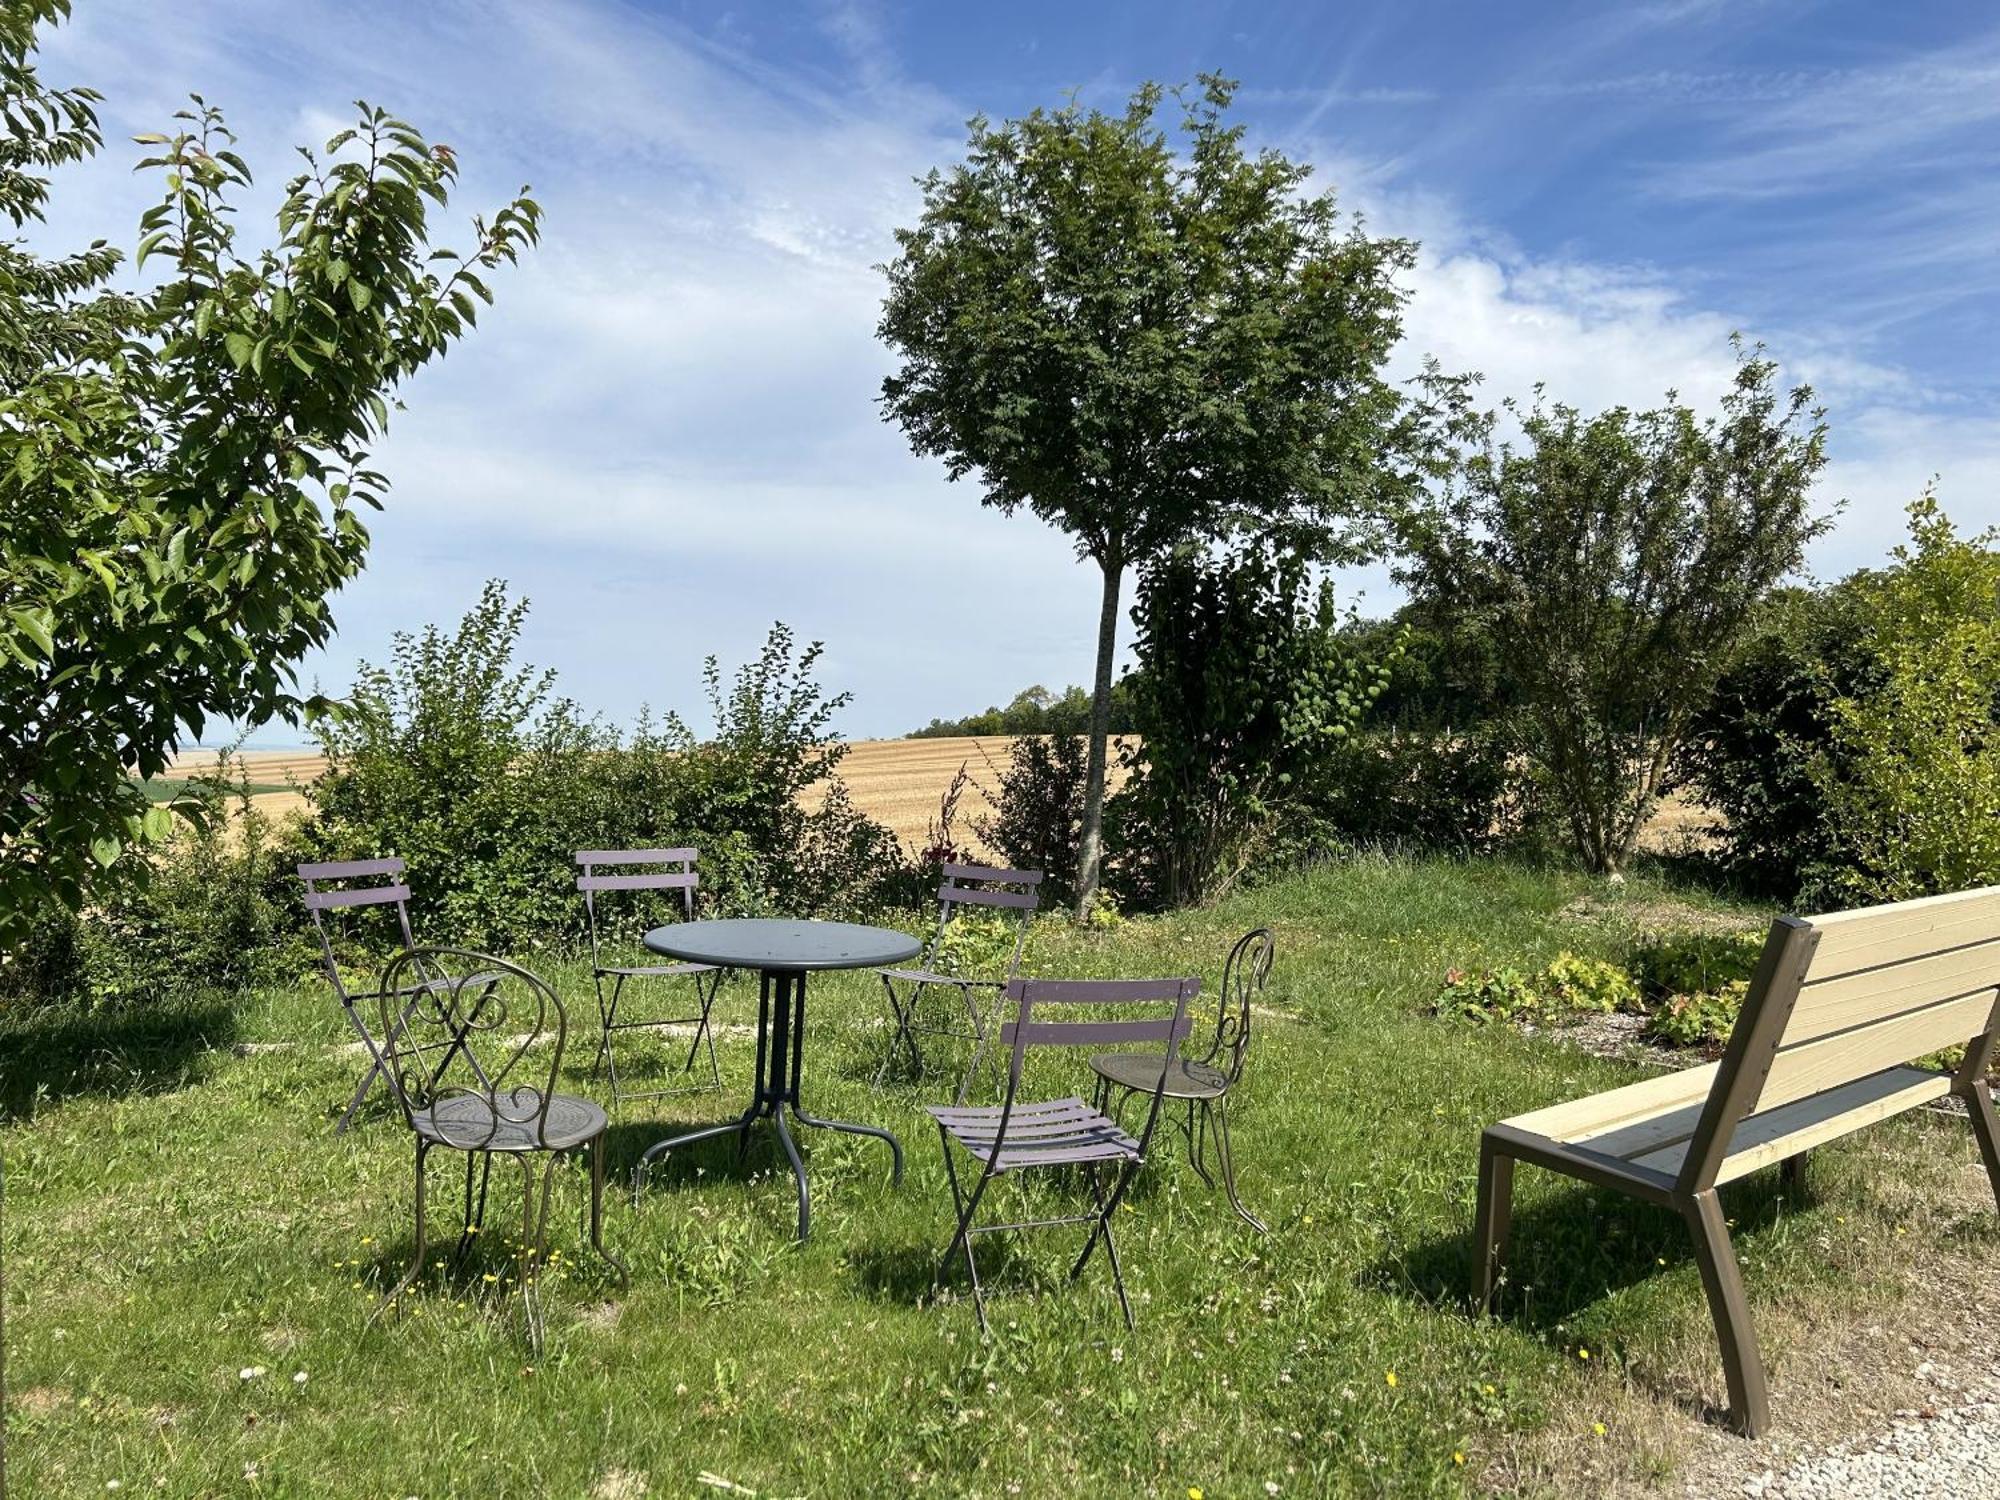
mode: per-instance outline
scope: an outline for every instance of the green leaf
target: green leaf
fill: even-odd
[[[123,847],[122,841],[116,834],[102,833],[92,839],[90,845],[91,854],[100,866],[108,868],[118,859]]]

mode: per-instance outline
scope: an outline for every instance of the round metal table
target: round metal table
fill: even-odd
[[[901,932],[856,924],[782,919],[728,919],[680,923],[649,930],[642,941],[649,950],[682,961],[758,971],[760,978],[757,1073],[752,1101],[737,1119],[670,1137],[648,1148],[633,1171],[635,1198],[652,1161],[673,1148],[736,1132],[739,1155],[747,1148],[751,1124],[769,1116],[791,1165],[797,1186],[799,1239],[806,1239],[810,1228],[809,1194],[804,1165],[783,1114],[788,1107],[797,1123],[881,1138],[893,1149],[893,1182],[900,1184],[903,1168],[902,1144],[887,1129],[811,1116],[799,1106],[807,974],[812,971],[882,967],[908,961],[921,951],[921,942]]]

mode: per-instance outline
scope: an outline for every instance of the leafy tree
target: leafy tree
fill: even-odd
[[[1060,734],[1023,736],[1013,744],[1004,765],[998,768],[993,813],[976,821],[975,830],[981,840],[1016,868],[1043,871],[1043,894],[1050,903],[1074,900],[1085,798],[1087,755],[1083,738],[1074,732]]]
[[[1098,882],[1106,752],[1121,589],[1126,572],[1189,540],[1252,531],[1319,554],[1347,553],[1360,542],[1352,521],[1386,507],[1410,488],[1431,449],[1432,411],[1381,377],[1400,330],[1398,273],[1412,264],[1413,246],[1342,227],[1331,194],[1308,193],[1309,168],[1274,151],[1245,153],[1242,127],[1226,122],[1234,85],[1204,75],[1198,94],[1182,96],[1179,144],[1155,123],[1165,94],[1149,83],[1116,116],[1072,105],[995,126],[974,118],[964,163],[923,179],[924,211],[917,227],[900,231],[879,333],[902,357],[883,387],[883,405],[919,453],[942,457],[953,480],[977,473],[984,503],[1009,514],[1024,506],[1070,535],[1103,577],[1077,901],[1086,906]]]
[[[959,720],[933,719],[929,725],[911,733],[910,738],[948,737],[982,735],[1082,735],[1088,732],[1092,703],[1091,694],[1081,686],[1071,685],[1058,695],[1037,684],[1020,692],[1004,708],[997,706]],[[1112,687],[1108,729],[1112,735],[1131,733],[1132,722],[1128,679],[1120,678]]]
[[[1807,492],[1825,461],[1825,427],[1807,386],[1779,392],[1776,366],[1755,349],[1745,354],[1718,416],[1704,421],[1670,395],[1666,406],[1639,414],[1619,407],[1590,418],[1562,404],[1518,410],[1522,442],[1496,442],[1490,428],[1451,484],[1407,519],[1405,580],[1444,615],[1486,635],[1525,709],[1523,751],[1544,769],[1579,856],[1593,872],[1617,873],[1669,779],[1686,736],[1761,602],[1802,560],[1804,545],[1827,524],[1810,513]]]
[[[1813,759],[1812,778],[1826,801],[1837,866],[1825,879],[1829,897],[1875,901],[1950,892],[2000,881],[2000,659],[2000,532],[1961,538],[1929,493],[1910,505],[1910,540],[1895,551],[1893,567],[1849,580],[1857,638],[1875,668],[1872,681],[1831,701],[1831,743]]]
[[[1134,691],[1138,736],[1124,752],[1134,774],[1117,798],[1122,885],[1139,904],[1174,907],[1220,896],[1248,869],[1350,735],[1391,674],[1389,664],[1364,664],[1344,643],[1330,583],[1314,584],[1300,554],[1266,544],[1223,558],[1185,547],[1147,566],[1135,612],[1140,665]]]
[[[372,108],[286,184],[268,247],[240,246],[232,203],[251,183],[218,111],[198,101],[173,134],[142,137],[166,192],[143,218],[135,264],[165,271],[140,291],[112,287],[122,255],[102,242],[69,257],[41,259],[17,240],[0,243],[0,924],[0,939],[20,939],[43,901],[80,902],[94,875],[136,842],[168,832],[170,813],[149,808],[136,777],[157,776],[180,741],[217,717],[252,723],[301,715],[294,664],[331,634],[330,596],[363,567],[369,539],[359,512],[380,506],[385,481],[366,466],[398,384],[466,333],[489,294],[481,276],[536,240],[539,210],[524,196],[473,226],[474,248],[462,255],[431,249],[430,214],[447,204],[457,171],[452,152]],[[0,10],[0,210],[18,230],[43,215],[51,168],[88,156],[102,144],[90,89],[49,87],[33,65],[37,28],[66,16],[69,0],[21,0]]]

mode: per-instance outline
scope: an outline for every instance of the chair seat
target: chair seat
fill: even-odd
[[[1090,1058],[1091,1069],[1115,1085],[1150,1094],[1161,1082],[1161,1054],[1148,1054],[1100,1054]],[[1163,1093],[1166,1097],[1178,1099],[1213,1099],[1225,1093],[1229,1086],[1227,1075],[1209,1064],[1176,1058],[1168,1069]]]
[[[1494,1128],[1586,1153],[1604,1167],[1642,1181],[1670,1181],[1678,1177],[1715,1080],[1719,1063],[1647,1079],[1609,1092],[1519,1115]],[[1951,1075],[1905,1065],[1891,1068],[1742,1120],[1733,1132],[1716,1180],[1722,1185],[1951,1092]]]
[[[1004,985],[996,981],[973,979],[921,969],[893,968],[877,969],[877,974],[885,978],[920,984],[943,984],[966,988],[1003,989]]]
[[[606,966],[593,970],[598,977],[676,977],[716,972],[720,965],[687,962],[661,965]]]
[[[1139,1142],[1106,1116],[1077,1097],[1058,1100],[1016,1103],[1006,1125],[1006,1137],[996,1139],[1004,1111],[999,1107],[926,1107],[926,1111],[974,1158],[989,1165],[996,1174],[1022,1167],[1130,1159],[1140,1156]]]
[[[603,1135],[609,1124],[605,1111],[591,1100],[559,1093],[550,1097],[545,1127],[532,1091],[523,1091],[519,1097],[504,1093],[498,1096],[467,1091],[452,1093],[413,1114],[413,1127],[422,1138],[455,1149],[518,1153],[570,1149]]]

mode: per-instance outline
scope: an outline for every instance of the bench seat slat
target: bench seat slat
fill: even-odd
[[[1706,1098],[1720,1065],[1710,1064],[1658,1075],[1619,1088],[1531,1111],[1502,1122],[1510,1127],[1556,1140],[1574,1143]]]
[[[1951,1088],[1950,1075],[1912,1067],[1898,1067],[1798,1100],[1742,1121],[1731,1136],[1729,1149],[1717,1177],[1718,1184],[1734,1180],[1948,1094]],[[1688,1144],[1685,1139],[1635,1158],[1636,1164],[1670,1175],[1679,1174]]]

